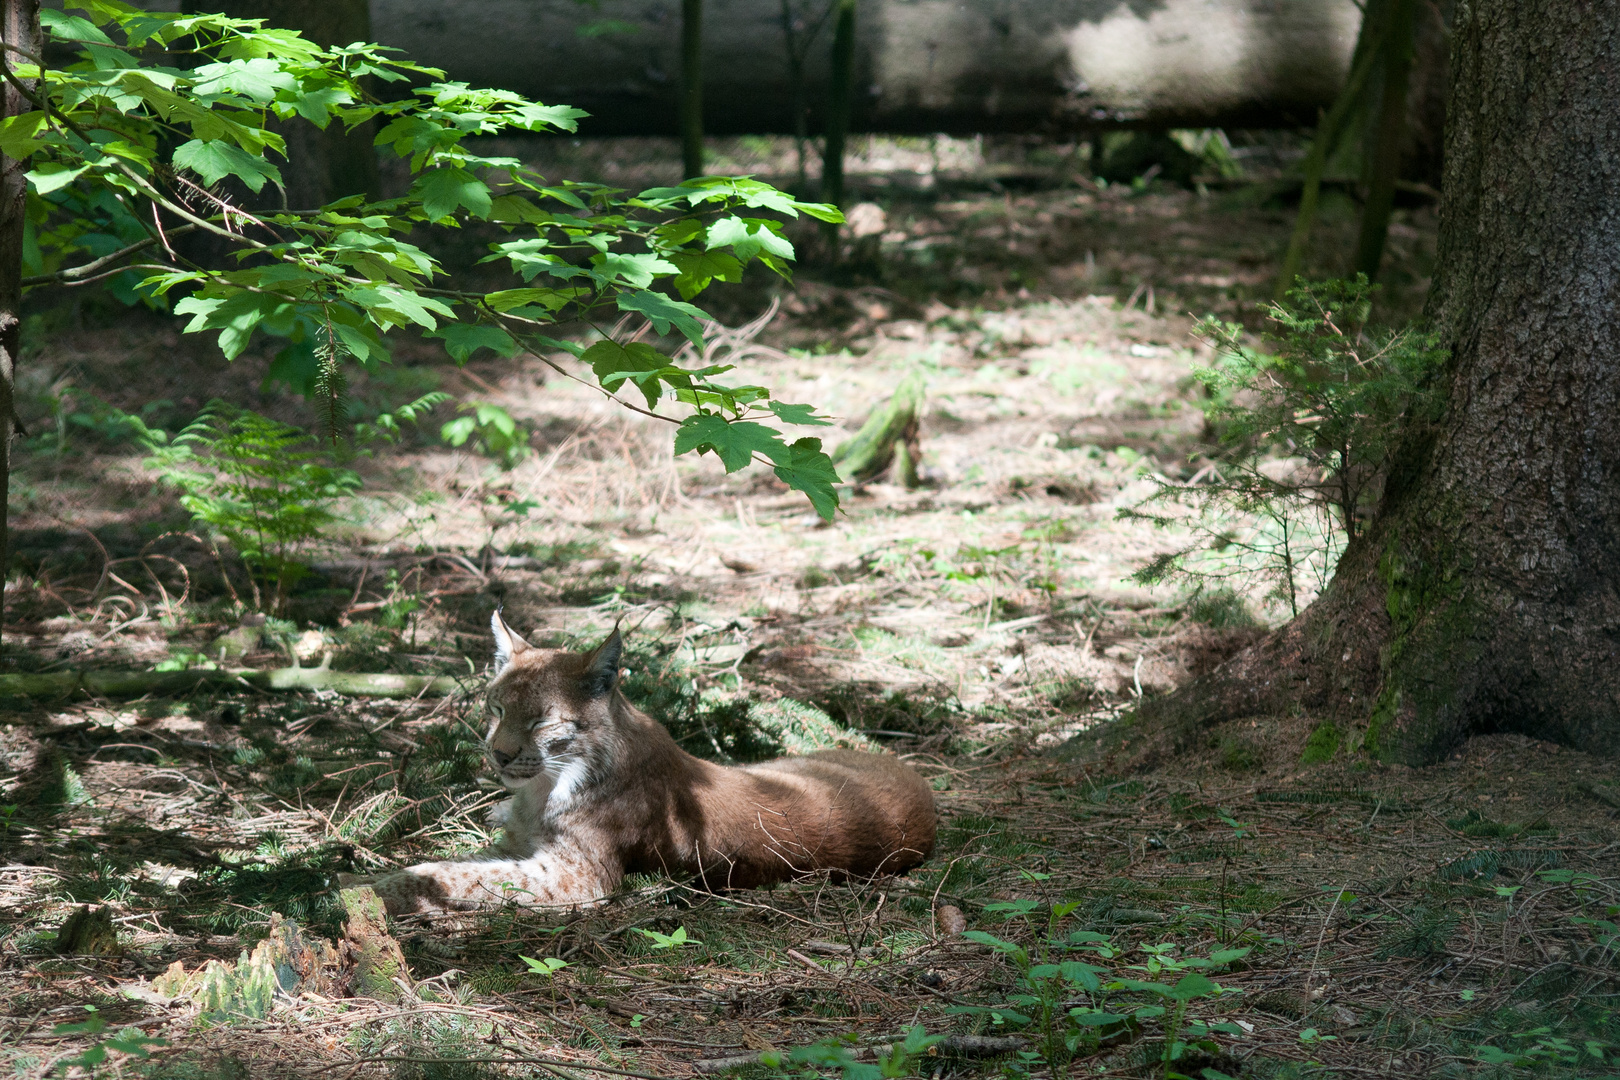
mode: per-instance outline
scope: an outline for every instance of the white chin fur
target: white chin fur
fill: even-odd
[[[587,778],[588,768],[584,760],[576,758],[562,762],[554,774],[554,782],[546,806],[548,812],[557,812],[568,808],[575,801]]]
[[[530,776],[514,776],[504,772],[500,773],[500,783],[509,790],[515,792],[526,787],[537,786],[549,786],[551,779],[550,774],[543,769]]]

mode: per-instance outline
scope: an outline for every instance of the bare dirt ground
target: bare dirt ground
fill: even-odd
[[[133,449],[92,424],[95,397],[174,428],[219,395],[308,426],[302,401],[261,386],[274,345],[229,366],[158,318],[69,308],[40,313],[27,369],[29,443],[12,492],[16,566],[6,588],[5,670],[129,669],[213,659],[260,668],[327,654],[339,669],[463,674],[466,694],[404,702],[216,689],[177,699],[10,701],[0,733],[0,1056],[17,1075],[404,1077],[709,1075],[724,1066],[781,1073],[758,1056],[823,1042],[819,1063],[859,1080],[912,1025],[957,1039],[921,1056],[923,1069],[952,1075],[1273,1076],[1607,1075],[1615,1041],[1615,763],[1510,735],[1477,739],[1429,770],[1384,767],[1306,743],[1311,718],[1253,718],[1228,725],[1183,759],[1133,771],[1099,737],[1141,695],[1165,692],[1240,648],[1284,614],[1255,589],[1214,613],[1129,575],[1176,538],[1115,516],[1165,480],[1195,477],[1209,446],[1190,369],[1208,358],[1188,330],[1206,310],[1255,325],[1290,222],[1280,184],[1192,192],[1061,183],[1064,153],[920,141],[870,144],[856,183],[882,217],[835,268],[810,269],[794,286],[752,280],[711,308],[731,332],[717,354],[743,377],[838,418],[822,435],[836,445],[913,372],[927,380],[921,487],[853,486],[831,525],[769,476],[670,455],[670,432],[532,357],[446,368],[430,343],[400,345],[396,366],[355,386],[359,418],[436,388],[506,408],[528,429],[530,453],[511,468],[433,437],[453,405],[405,443],[355,463],[368,483],[294,595],[285,621],[243,626],[241,566],[203,542]],[[342,956],[291,963],[261,1001],[248,984],[262,940],[342,938],[332,876],[481,846],[496,790],[481,769],[477,692],[495,606],[536,642],[589,644],[621,622],[632,646],[628,691],[697,754],[741,759],[835,744],[883,747],[912,761],[937,791],[942,839],[933,860],[909,877],[857,886],[813,882],[723,898],[648,879],[605,908],[564,915],[507,911],[396,926],[409,971],[366,998]],[[545,147],[554,167],[634,183],[667,181],[667,148],[622,144]],[[1417,312],[1432,251],[1433,210],[1417,207],[1396,221],[1389,317]],[[737,170],[783,172],[784,147],[739,141],[724,148]],[[82,905],[103,905],[112,933],[85,937],[64,927]],[[1328,213],[1317,250],[1342,252],[1353,218]],[[100,1066],[81,1055],[123,1031]],[[563,961],[541,975],[520,957]]]

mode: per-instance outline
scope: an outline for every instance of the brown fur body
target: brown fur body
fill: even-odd
[[[392,913],[510,900],[527,903],[573,905],[599,900],[615,890],[626,873],[666,873],[716,889],[754,887],[820,871],[858,877],[901,873],[922,862],[934,848],[936,821],[932,791],[915,771],[891,756],[839,749],[732,768],[701,760],[681,750],[661,724],[632,706],[616,688],[620,647],[618,633],[588,655],[529,647],[496,617],[497,673],[489,688],[486,751],[513,794],[500,842],[469,859],[420,864],[372,883]]]

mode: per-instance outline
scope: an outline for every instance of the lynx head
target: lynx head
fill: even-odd
[[[543,774],[550,777],[565,799],[589,772],[596,750],[610,742],[613,732],[612,698],[617,684],[622,641],[618,628],[592,652],[584,654],[532,646],[505,624],[497,610],[491,621],[495,642],[494,675],[487,692],[485,750],[504,785],[515,788]]]

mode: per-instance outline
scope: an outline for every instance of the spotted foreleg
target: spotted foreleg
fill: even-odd
[[[583,906],[605,899],[620,883],[622,872],[576,853],[543,851],[523,859],[481,858],[423,863],[370,880],[344,879],[342,885],[370,884],[392,914],[448,910],[468,910],[508,903],[535,906]]]

